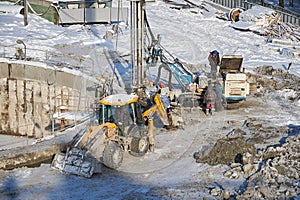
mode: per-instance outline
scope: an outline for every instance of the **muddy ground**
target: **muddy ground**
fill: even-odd
[[[211,167],[196,174],[193,181],[183,186],[172,188],[156,189],[154,193],[158,196],[167,196],[171,199],[175,198],[194,199],[201,190],[217,199],[276,199],[299,198],[300,190],[300,184],[299,180],[300,172],[300,154],[299,150],[300,130],[299,122],[300,118],[299,111],[299,96],[300,92],[299,87],[300,79],[281,69],[274,69],[269,66],[264,66],[257,69],[257,84],[261,87],[261,91],[251,96],[245,101],[238,104],[229,105],[230,109],[221,113],[217,113],[210,119],[203,119],[202,125],[210,124],[209,131],[204,132],[217,141],[213,142],[203,141],[198,141],[200,149],[194,152],[193,156],[201,168],[207,164]],[[296,124],[289,123],[292,117]],[[221,170],[217,172],[214,167]],[[201,196],[210,198],[210,196]],[[211,123],[206,122],[212,120]]]

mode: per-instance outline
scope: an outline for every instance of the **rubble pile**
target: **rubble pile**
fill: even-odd
[[[194,153],[195,162],[206,163],[212,165],[227,164],[229,168],[224,171],[223,176],[232,180],[245,180],[236,191],[230,191],[223,186],[219,188],[220,192],[211,191],[210,195],[222,197],[226,192],[231,194],[227,197],[234,197],[237,199],[283,199],[297,196],[300,192],[300,148],[299,144],[300,140],[300,128],[297,126],[289,127],[265,127],[264,124],[257,122],[253,119],[248,119],[241,128],[233,129],[225,138],[221,139],[213,146]]]
[[[298,130],[298,134],[287,138],[284,144],[271,146],[270,146],[257,152],[258,157],[253,160],[255,161],[249,163],[237,166],[235,163],[231,164],[231,169],[224,174],[225,176],[234,172],[246,179],[245,184],[241,186],[240,190],[238,192],[237,199],[259,199],[263,198],[270,199],[283,199],[295,197],[300,193],[300,184],[299,180],[300,174],[300,149],[299,144],[300,140],[299,129]]]
[[[231,24],[232,27],[239,30],[244,30],[251,31],[258,34],[265,36],[269,38],[278,38],[292,41],[296,43],[300,42],[300,27],[289,23],[282,22],[282,16],[274,10],[270,8],[265,7],[258,5],[254,5],[251,9],[241,12],[238,17],[239,20],[235,21],[235,23]]]
[[[275,69],[271,66],[262,66],[257,68],[256,69],[257,81],[259,85],[261,85],[266,88],[278,90],[287,89],[292,89],[299,92],[300,90],[300,78],[292,74],[285,70],[279,69]],[[265,75],[266,76],[270,77],[266,79]]]
[[[239,164],[249,163],[248,158],[252,163],[254,159],[253,155],[256,155],[258,149],[262,148],[266,143],[275,138],[279,138],[288,133],[286,127],[265,127],[261,122],[257,122],[255,118],[251,118],[243,122],[243,126],[236,128],[232,130],[227,133],[225,138],[219,139],[214,145],[209,147],[205,146],[199,151],[194,153],[194,157],[197,163],[207,163],[210,165],[226,164],[235,163],[241,163]]]
[[[281,101],[288,101],[292,103],[299,104],[300,102],[300,78],[292,74],[285,70],[279,69],[275,69],[271,66],[261,66],[256,69],[256,77],[257,85],[262,86],[261,90],[266,97],[273,99],[281,99]]]
[[[277,37],[275,38],[289,39],[296,42],[300,42],[300,27],[298,27],[289,23],[280,22],[280,17],[272,19],[275,20],[271,22],[274,22],[269,24],[264,28],[264,35],[270,38],[272,38]],[[279,16],[281,15],[276,15]]]

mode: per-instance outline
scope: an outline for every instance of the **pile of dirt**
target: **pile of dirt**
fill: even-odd
[[[270,123],[267,121],[259,122],[254,118],[250,118],[244,122],[244,124],[240,127],[233,129],[229,131],[225,138],[218,139],[214,145],[209,147],[205,146],[199,151],[194,153],[194,157],[197,163],[207,163],[210,165],[226,164],[235,163],[239,163],[244,164],[246,155],[256,155],[258,149],[262,146],[266,144],[268,140],[281,137],[288,132],[285,127],[268,127],[264,125]]]
[[[239,137],[223,138],[218,140],[212,148],[205,148],[198,152],[194,152],[194,159],[195,157],[197,163],[208,163],[209,165],[228,164],[234,162],[242,163],[242,155],[246,153],[249,153],[254,154],[256,150],[253,144],[251,144],[247,143],[244,137],[240,136]]]

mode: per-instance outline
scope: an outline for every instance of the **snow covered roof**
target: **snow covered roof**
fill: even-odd
[[[0,2],[0,13],[7,13],[20,14],[20,12],[23,8],[23,6],[13,5],[15,4],[10,4],[7,2]]]
[[[127,104],[136,102],[138,100],[138,96],[134,94],[115,94],[106,97],[100,100],[100,103],[106,105],[118,106],[122,106]]]

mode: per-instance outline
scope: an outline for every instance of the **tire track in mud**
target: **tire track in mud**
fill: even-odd
[[[166,136],[172,138],[172,140],[168,140],[166,144],[159,144],[159,147],[156,148],[154,153],[150,153],[141,158],[129,158],[132,162],[127,162],[122,165],[119,170],[120,171],[132,174],[145,174],[152,175],[169,167],[176,162],[180,161],[191,147],[193,141],[198,134],[195,132],[190,132],[188,136],[193,138],[192,141],[188,141],[186,135],[181,133],[183,131],[175,131],[177,132],[170,131]],[[160,139],[161,135],[158,135],[156,141],[159,143],[163,142]],[[176,151],[171,147],[176,147],[178,151]],[[176,134],[175,137],[171,135]],[[168,150],[173,149],[170,151]]]

